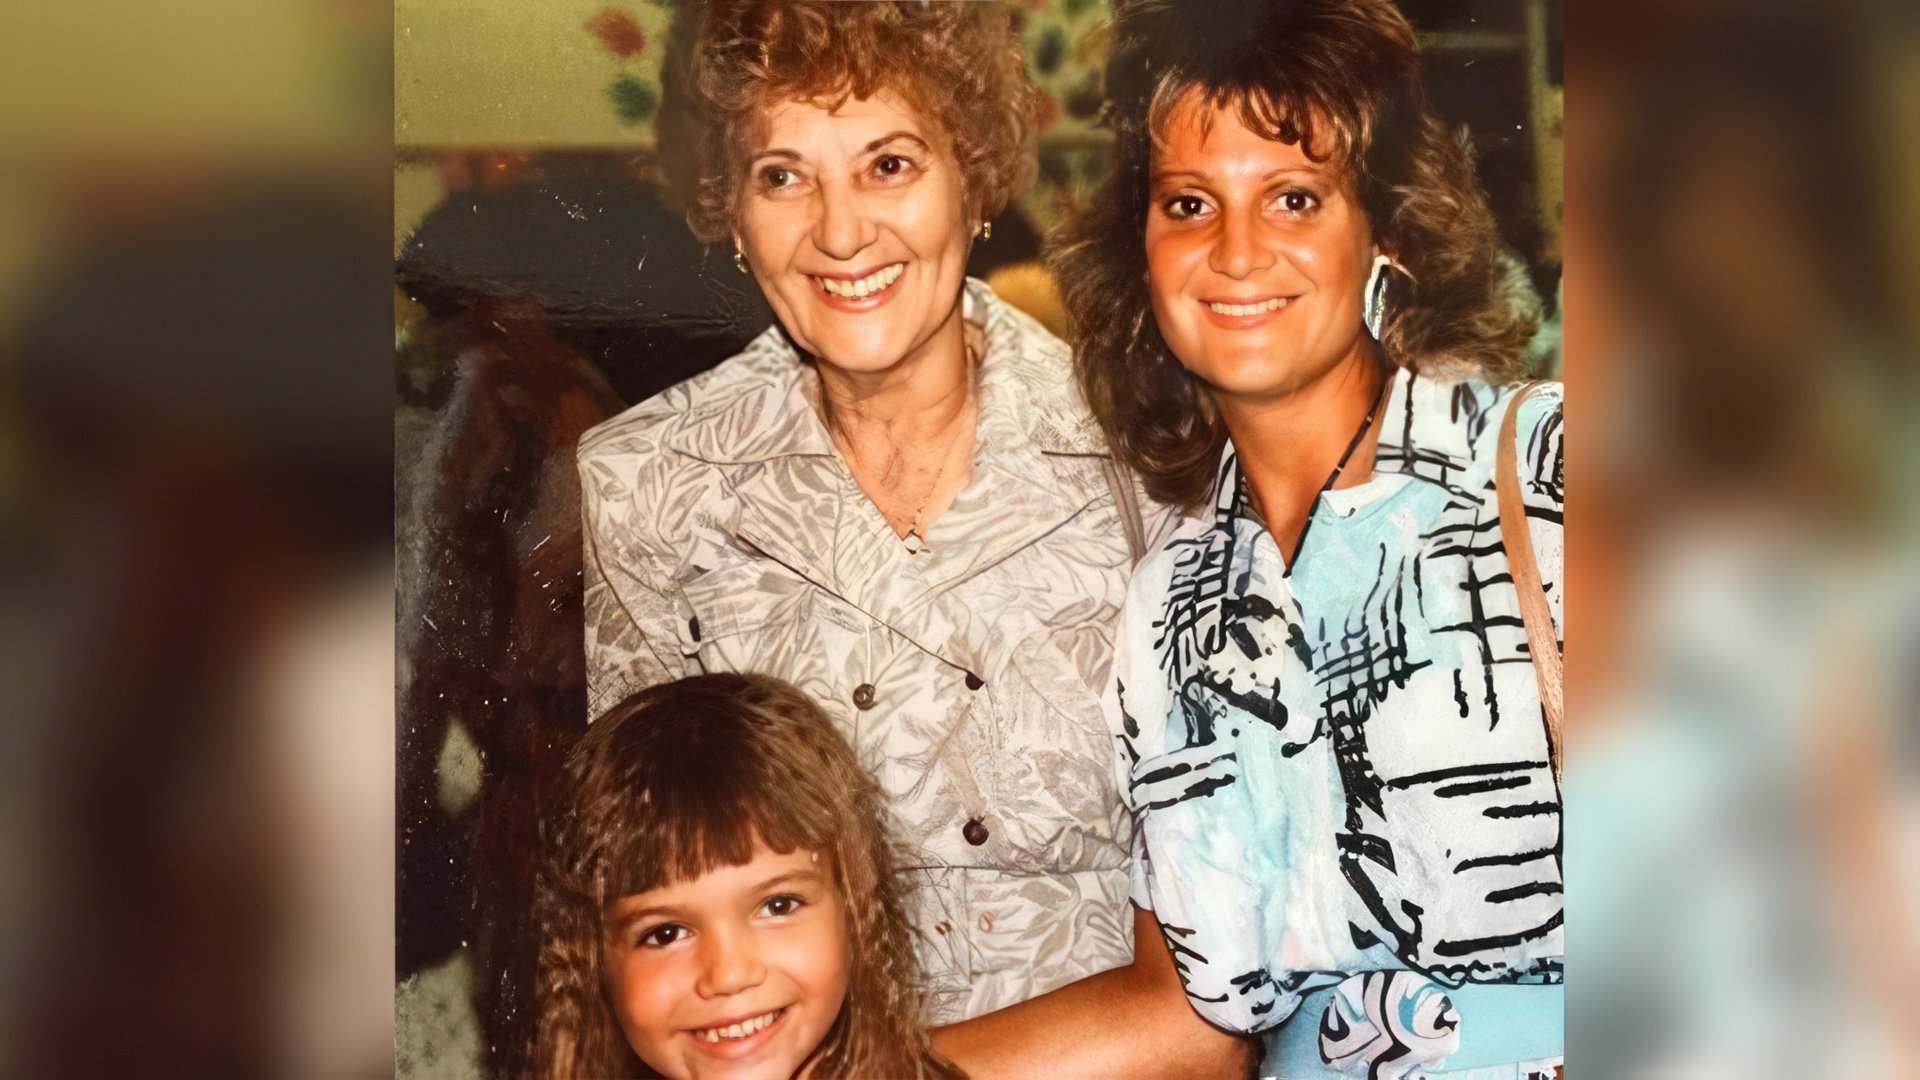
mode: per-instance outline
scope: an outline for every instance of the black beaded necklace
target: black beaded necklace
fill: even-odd
[[[1314,510],[1325,493],[1332,489],[1366,434],[1373,425],[1383,405],[1394,382],[1393,375],[1389,372],[1375,401],[1349,442],[1334,468],[1314,496],[1294,549],[1293,557],[1287,560],[1283,577],[1290,577],[1304,550],[1304,546],[1314,518]],[[1265,525],[1264,517],[1255,506],[1255,512]]]

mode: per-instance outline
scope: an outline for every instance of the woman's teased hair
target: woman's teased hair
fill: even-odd
[[[1205,105],[1233,109],[1250,130],[1340,164],[1380,246],[1406,270],[1392,278],[1381,343],[1390,361],[1416,371],[1506,380],[1519,373],[1537,305],[1513,260],[1501,251],[1495,224],[1464,147],[1427,110],[1413,30],[1389,0],[1263,0],[1199,7],[1148,0],[1117,5],[1107,77],[1107,121],[1117,137],[1111,171],[1088,209],[1065,227],[1054,261],[1075,338],[1076,367],[1086,397],[1120,459],[1141,473],[1154,497],[1191,509],[1205,502],[1227,436],[1202,388],[1169,351],[1152,317],[1144,245],[1153,141],[1176,106],[1193,94]]]
[[[1031,183],[1034,98],[1006,3],[898,2],[838,3],[815,0],[707,0],[693,53],[684,98],[676,92],[663,104],[661,162],[697,236],[710,244],[727,239],[736,221],[751,143],[772,106],[797,99],[834,107],[848,98],[865,99],[886,88],[900,94],[947,142],[959,165],[970,211],[981,220],[993,218]]]
[[[850,961],[846,1002],[813,1059],[813,1077],[948,1077],[960,1074],[932,1055],[920,1015],[918,972],[884,819],[883,796],[824,713],[801,692],[776,678],[718,673],[656,686],[630,697],[596,721],[569,757],[556,809],[546,822],[546,858],[536,900],[543,938],[538,985],[539,1023],[534,1062],[542,1080],[651,1076],[619,1029],[605,977],[606,913],[620,898],[751,861],[756,841],[777,852],[814,851],[826,861],[846,914]]]

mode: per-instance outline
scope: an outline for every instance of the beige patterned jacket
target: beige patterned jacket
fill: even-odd
[[[818,379],[775,326],[731,360],[589,431],[579,444],[586,537],[586,638],[591,716],[639,688],[671,678],[708,671],[758,671],[788,679],[821,701],[892,799],[896,832],[910,850],[911,906],[938,1023],[982,1014],[1131,960],[1127,861],[1132,829],[1114,787],[1111,745],[1099,704],[1129,566],[1127,544],[1102,466],[1107,448],[1072,382],[1067,346],[976,281],[968,281],[965,316],[985,333],[973,480],[931,528],[928,551],[911,555],[851,478],[812,405]],[[1161,523],[1159,509],[1144,503],[1149,534]]]

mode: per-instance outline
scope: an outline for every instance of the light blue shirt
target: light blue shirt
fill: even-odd
[[[1134,900],[1156,912],[1196,1010],[1225,1029],[1260,1033],[1288,1021],[1310,993],[1349,1004],[1301,1019],[1320,1028],[1329,1057],[1386,1051],[1409,1066],[1485,1040],[1503,1021],[1463,1014],[1443,991],[1469,983],[1560,983],[1562,975],[1560,801],[1551,771],[1534,671],[1499,528],[1493,477],[1499,426],[1514,390],[1472,382],[1444,383],[1400,371],[1390,394],[1370,480],[1322,495],[1293,571],[1250,507],[1231,446],[1208,513],[1185,518],[1137,570],[1129,591],[1107,708],[1119,750],[1119,785],[1138,822]],[[1559,626],[1562,576],[1561,395],[1557,384],[1531,396],[1517,419],[1521,486],[1550,609]],[[1365,995],[1351,976],[1380,972]],[[1558,1053],[1558,1028],[1535,1041]]]

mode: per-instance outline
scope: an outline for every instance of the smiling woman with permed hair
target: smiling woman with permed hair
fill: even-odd
[[[964,273],[969,251],[1032,175],[1032,98],[1006,5],[994,3],[794,3],[749,0],[709,4],[662,148],[695,231],[733,248],[736,265],[763,290],[779,322],[736,357],[588,432],[579,446],[584,512],[589,716],[654,683],[703,672],[758,672],[783,678],[817,699],[878,781],[906,851],[904,903],[929,980],[928,1018],[940,1023],[971,1017],[1131,962],[1135,922],[1127,900],[1128,820],[1121,812],[1099,700],[1128,571],[1162,518],[1117,471],[1074,382],[1067,347]]]

